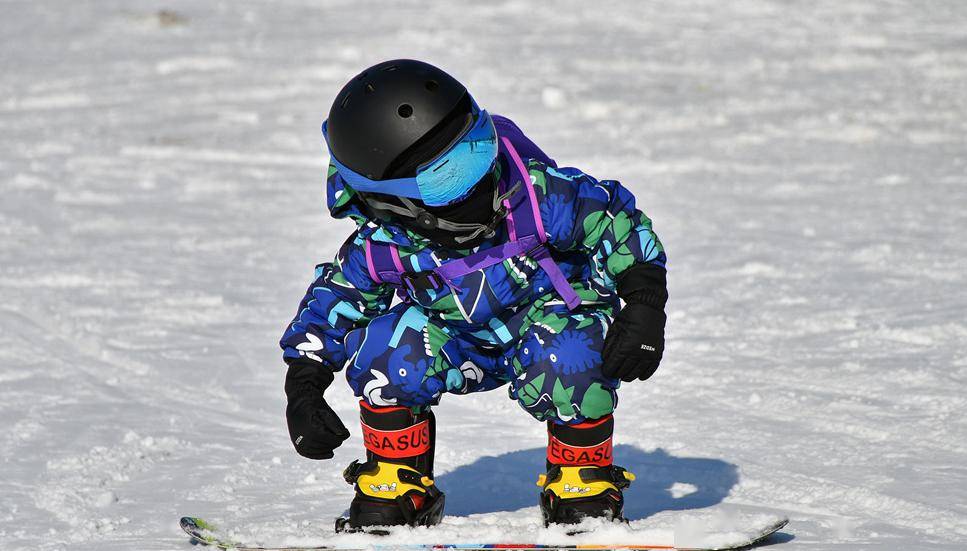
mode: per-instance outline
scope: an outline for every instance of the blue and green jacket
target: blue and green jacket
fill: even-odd
[[[649,263],[664,267],[667,257],[649,218],[637,207],[634,196],[616,180],[598,180],[573,167],[554,168],[537,160],[529,160],[526,165],[534,186],[550,253],[581,298],[581,307],[612,310],[619,304],[615,289],[619,276],[633,264]],[[334,218],[351,218],[358,226],[341,247],[334,261],[316,266],[315,277],[280,342],[286,362],[302,357],[325,363],[334,370],[340,370],[348,359],[343,341],[348,332],[364,326],[389,309],[397,288],[374,280],[364,247],[367,240],[395,244],[405,269],[415,271],[429,270],[451,259],[463,257],[474,251],[443,248],[393,222],[369,218],[334,167],[330,164],[327,181],[329,210]],[[517,257],[462,277],[455,287],[436,290],[404,290],[404,299],[424,310],[427,316],[442,322],[445,327],[486,347],[503,348],[513,343],[531,322],[554,323],[532,313],[560,301],[544,271],[528,257]],[[495,235],[480,246],[479,250],[497,245],[509,239],[506,228],[499,228]]]

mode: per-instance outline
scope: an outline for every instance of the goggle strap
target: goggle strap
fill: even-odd
[[[466,236],[455,236],[455,242],[462,243],[470,241],[485,233],[494,232],[496,225],[505,217],[500,215],[499,206],[506,200],[514,195],[520,188],[522,184],[518,180],[509,190],[502,194],[494,194],[493,207],[497,213],[490,224],[468,223],[460,223],[441,218],[436,218],[436,226],[444,231],[459,232],[467,231],[473,232]],[[405,197],[399,196],[400,201],[404,204],[404,208],[390,203],[387,203],[371,197],[363,198],[373,209],[388,211],[403,216],[416,219],[421,211],[412,201]]]
[[[465,242],[474,239],[484,231],[488,230],[493,231],[494,227],[504,218],[496,215],[490,224],[468,223],[460,223],[454,222],[441,218],[437,218],[437,227],[447,231],[475,231],[472,235],[468,237],[459,236],[454,239],[458,242]],[[495,213],[499,213],[499,208],[502,202],[512,196],[522,186],[519,181],[506,192],[500,195],[494,194],[493,205]],[[416,207],[411,202],[401,197],[400,199],[409,206]]]
[[[482,227],[486,227],[486,225],[478,223],[463,223],[453,222],[446,219],[437,218],[437,227],[446,231],[474,231]],[[455,239],[459,241],[459,236]]]
[[[416,217],[416,215],[420,210],[410,199],[404,196],[399,196],[400,201],[404,204],[404,206],[408,208],[412,214],[413,217]]]
[[[387,211],[410,218],[418,218],[420,210],[410,201],[402,197],[398,198],[404,203],[405,207],[401,207],[393,204],[384,202],[367,196],[366,202],[374,209]],[[441,218],[437,218],[437,227],[447,231],[475,231],[485,225],[474,223],[462,223],[454,222]]]
[[[506,193],[499,195],[495,194],[493,202],[493,207],[496,213],[497,213],[489,225],[478,225],[477,229],[471,234],[467,236],[459,236],[455,238],[456,242],[461,243],[469,241],[474,239],[483,233],[487,232],[494,233],[496,225],[500,223],[506,215],[499,210],[501,203],[515,194],[521,186],[521,182],[517,181]],[[450,222],[443,220],[438,220],[438,222]],[[440,224],[441,228],[446,229]]]
[[[377,210],[381,210],[388,211],[393,213],[411,218],[416,218],[416,213],[412,210],[378,200],[371,197],[365,197],[365,202],[373,208]]]
[[[499,195],[495,195],[493,202],[493,210],[497,211],[501,203],[509,198],[515,194],[522,185],[520,181],[517,181],[508,191],[503,194]]]
[[[476,238],[480,235],[484,233],[491,233],[495,230],[491,226],[487,225],[478,224],[477,228],[474,232],[469,235],[465,236],[457,236],[453,239],[458,243],[464,243],[472,240]]]

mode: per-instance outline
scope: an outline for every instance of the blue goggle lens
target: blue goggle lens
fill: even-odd
[[[347,184],[358,191],[397,195],[419,200],[430,206],[443,206],[461,199],[491,170],[497,155],[498,148],[496,131],[490,116],[486,110],[475,110],[475,119],[464,135],[434,160],[418,168],[415,177],[384,180],[371,180],[340,163],[330,152],[331,160]],[[326,135],[326,126],[324,122],[322,134]]]
[[[497,135],[492,121],[487,111],[480,111],[471,127],[463,137],[435,160],[417,170],[416,179],[422,201],[430,206],[439,206],[449,204],[467,195],[473,187],[491,170],[497,155]]]

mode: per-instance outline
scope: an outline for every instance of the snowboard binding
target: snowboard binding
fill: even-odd
[[[435,434],[435,420],[430,409],[416,410],[399,406],[379,407],[360,401],[361,421],[367,455],[366,462],[354,461],[343,471],[344,480],[355,486],[355,495],[350,505],[348,517],[337,518],[335,526],[337,532],[360,531],[376,534],[388,533],[375,527],[388,526],[430,526],[439,523],[443,517],[444,495],[435,485],[432,477]]]
[[[378,461],[368,461],[364,463],[353,461],[343,472],[345,480],[356,487],[356,494],[350,506],[349,516],[337,518],[335,528],[337,532],[365,531],[376,534],[385,534],[385,531],[369,529],[378,526],[430,526],[439,523],[443,516],[444,495],[434,484],[432,479],[405,465]]]
[[[624,522],[623,511],[624,500],[622,490],[628,487],[635,478],[634,474],[621,467],[611,465],[606,467],[592,466],[572,466],[552,465],[546,474],[540,476],[537,485],[542,487],[540,498],[540,506],[545,526],[552,524],[578,524],[582,519],[592,517]]]
[[[636,478],[632,473],[612,464],[613,450],[612,441],[614,420],[610,414],[601,418],[571,425],[548,422],[547,473],[540,476],[537,485],[541,487],[540,506],[545,526],[552,524],[578,524],[585,518],[593,517],[626,522],[623,516],[623,491]]]

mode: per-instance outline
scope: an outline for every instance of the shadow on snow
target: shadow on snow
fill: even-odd
[[[735,465],[718,459],[679,457],[670,455],[662,449],[646,452],[629,445],[615,446],[616,463],[636,474],[637,479],[625,492],[625,516],[632,520],[644,518],[661,511],[694,509],[707,507],[720,503],[738,481],[738,471]],[[436,482],[445,493],[447,514],[460,516],[501,511],[512,511],[537,505],[538,488],[535,483],[545,464],[545,448],[541,447],[494,456],[487,456],[437,477]],[[670,489],[677,483],[688,486],[679,486],[681,496],[676,498]]]

